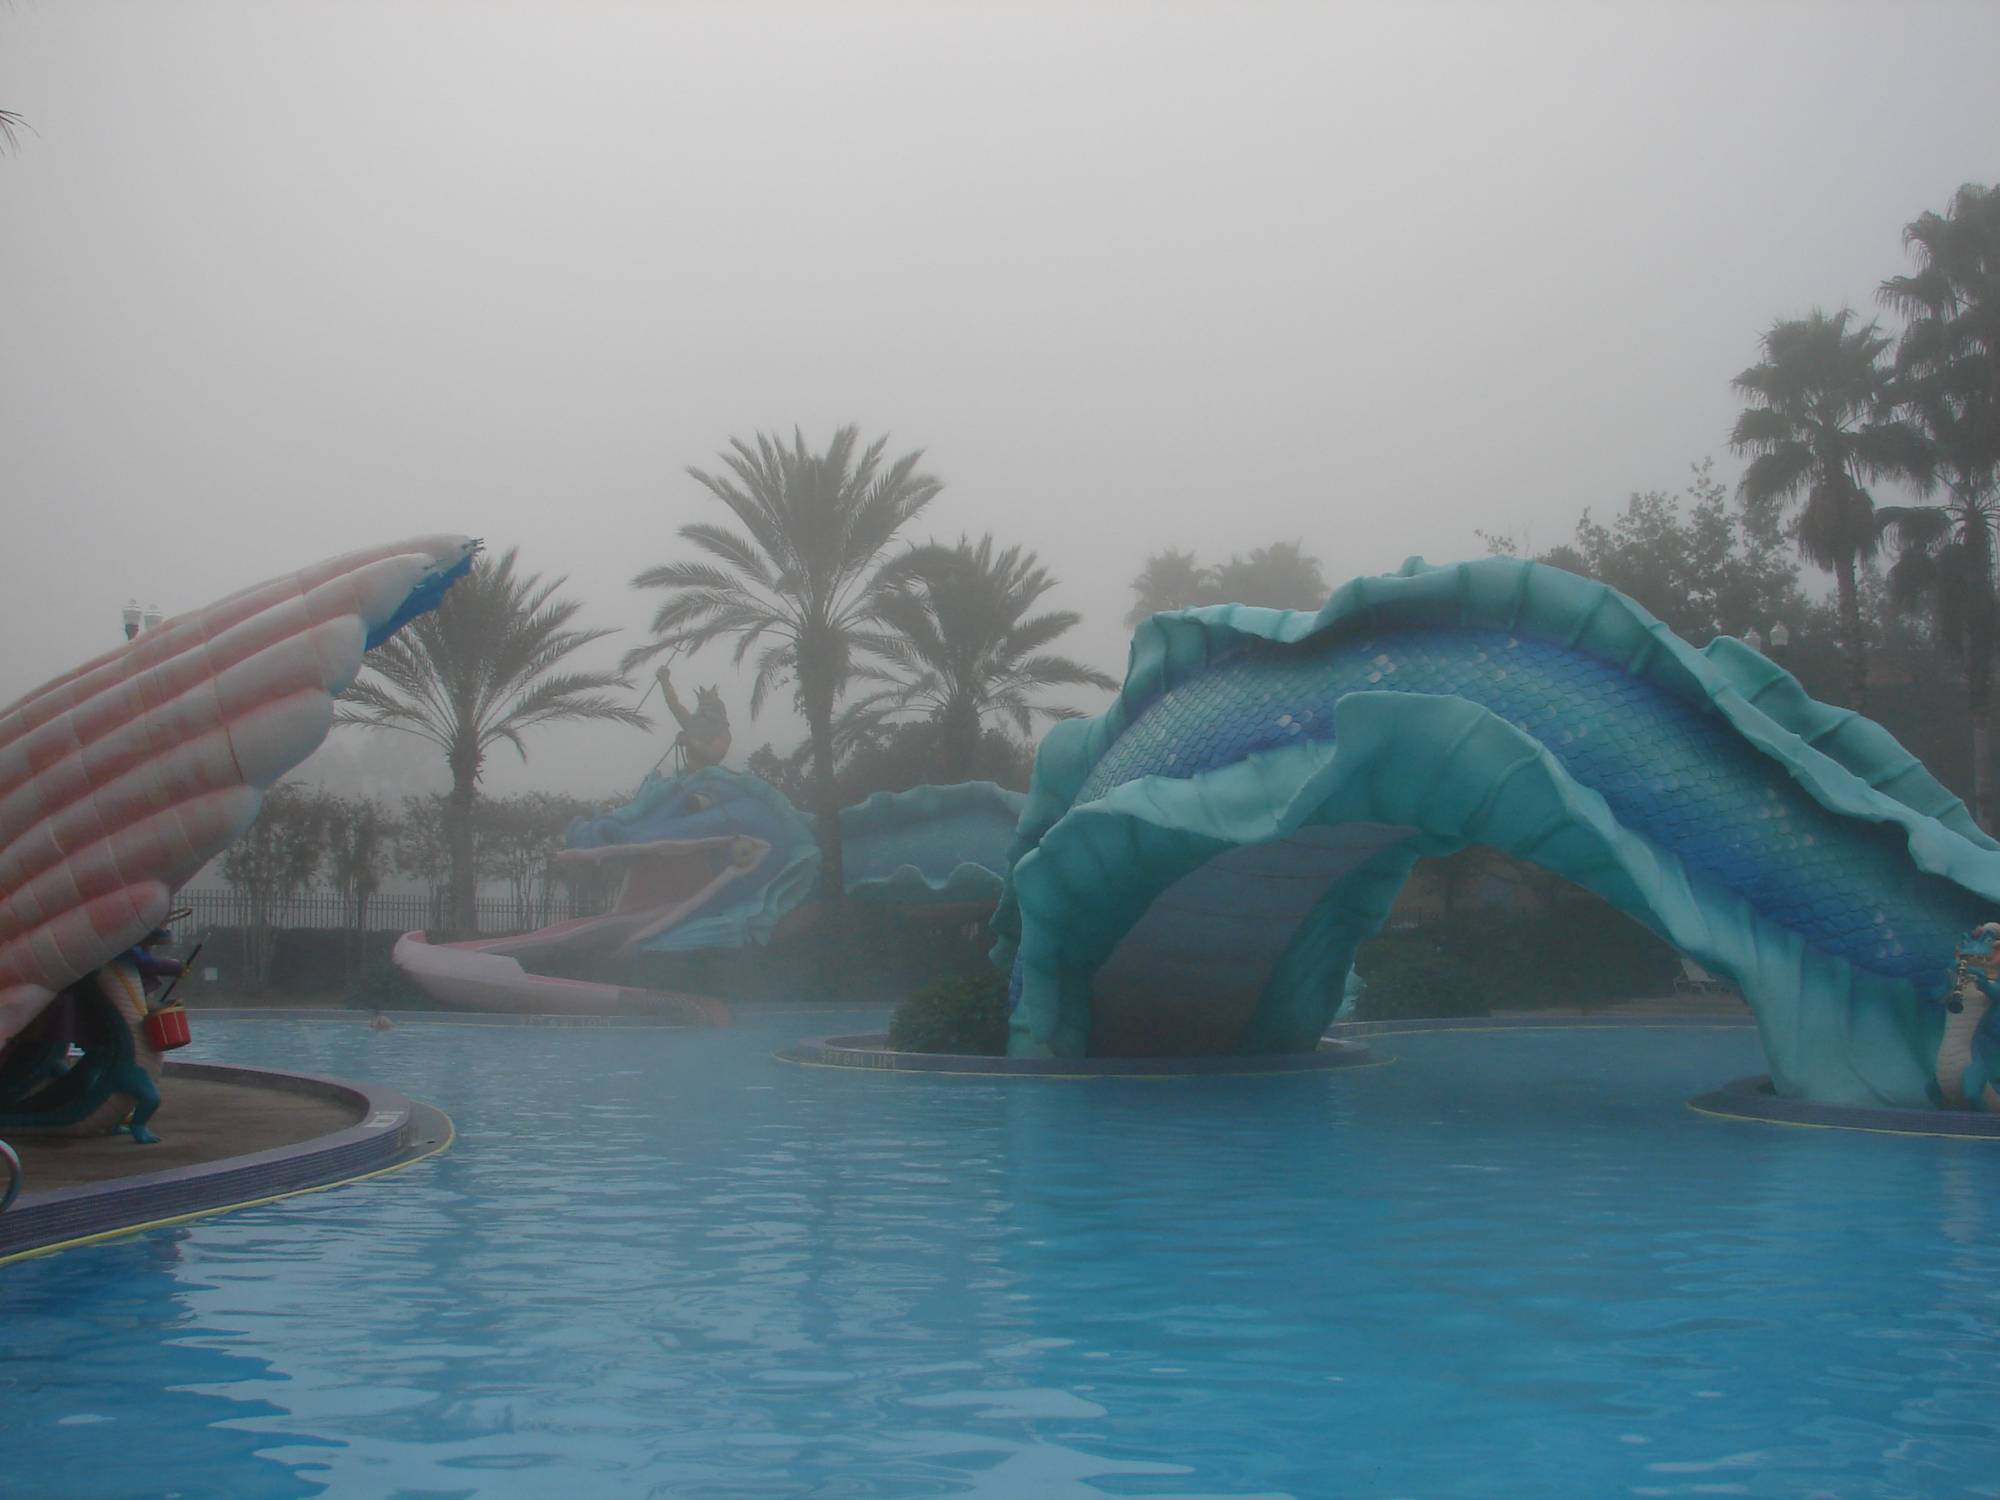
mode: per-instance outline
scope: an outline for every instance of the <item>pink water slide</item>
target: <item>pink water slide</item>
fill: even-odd
[[[525,970],[514,954],[564,946],[565,927],[597,927],[598,919],[586,919],[519,936],[449,944],[430,944],[422,932],[406,933],[395,946],[391,961],[405,977],[441,1005],[453,1009],[539,1014],[644,1014],[668,1017],[693,1025],[727,1026],[732,1018],[725,1004],[711,997],[540,975]]]

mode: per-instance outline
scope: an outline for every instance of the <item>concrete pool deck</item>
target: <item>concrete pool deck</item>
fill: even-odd
[[[0,1264],[18,1256],[357,1180],[418,1161],[450,1145],[452,1124],[440,1111],[384,1088],[311,1075],[170,1060],[159,1085],[163,1104],[152,1122],[162,1141],[138,1146],[125,1134],[71,1139],[8,1134],[22,1164],[22,1192],[0,1218]]]
[[[378,1086],[302,1074],[169,1060],[160,1084],[162,1104],[151,1124],[162,1140],[142,1147],[123,1134],[73,1139],[0,1131],[22,1160],[21,1195],[0,1216],[0,1266],[14,1258],[365,1178],[417,1162],[446,1148],[454,1138],[451,1122],[440,1110]],[[390,1027],[406,1024],[535,1028],[685,1028],[685,1022],[655,1015],[543,1015],[454,1011],[394,1011]],[[213,1003],[189,1007],[200,1020],[284,1020],[362,1026],[388,1019],[378,1012],[328,1005],[253,1005]]]

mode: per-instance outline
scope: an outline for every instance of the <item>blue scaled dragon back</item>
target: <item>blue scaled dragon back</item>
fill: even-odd
[[[619,870],[619,910],[631,916],[640,934],[629,945],[648,952],[678,952],[766,944],[784,918],[814,894],[822,858],[811,821],[772,786],[754,775],[708,766],[673,776],[649,776],[627,803],[600,815],[576,820],[567,833],[565,861],[596,860]],[[1004,859],[1025,800],[1020,794],[979,782],[879,794],[840,812],[846,891],[851,896],[902,908],[975,909],[982,920],[999,900]]]
[[[1138,628],[1124,689],[1103,715],[1060,723],[1043,740],[995,926],[1016,993],[1012,1051],[1040,1056],[1140,1050],[1297,1050],[1311,1047],[1338,1005],[1357,944],[1378,930],[1416,859],[1477,844],[1498,847],[1588,887],[1739,988],[1754,1010],[1779,1091],[1829,1102],[1926,1106],[1964,1094],[1940,1083],[1948,989],[1960,936],[2000,911],[2000,852],[1955,798],[1877,724],[1812,700],[1783,669],[1730,638],[1698,652],[1617,591],[1547,566],[1500,558],[1355,580],[1315,614],[1223,606],[1158,615]]]

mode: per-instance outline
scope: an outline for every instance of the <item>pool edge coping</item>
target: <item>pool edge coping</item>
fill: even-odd
[[[887,1048],[887,1032],[861,1032],[805,1037],[774,1054],[781,1061],[803,1067],[980,1078],[1087,1079],[1166,1079],[1314,1074],[1350,1068],[1381,1066],[1392,1060],[1378,1055],[1364,1041],[1337,1039],[1324,1041],[1314,1053],[1268,1055],[1073,1059],[1018,1058],[967,1054],[904,1052]]]
[[[389,1021],[391,1029],[404,1024],[433,1025],[519,1026],[537,1029],[632,1029],[709,1030],[678,1019],[645,1015],[578,1012],[529,1012],[462,1010],[377,1010],[361,1007],[316,1007],[202,1006],[189,1008],[190,1020],[244,1021],[255,1020],[314,1022],[370,1026],[378,1015]]]
[[[0,1218],[0,1265],[149,1229],[366,1180],[408,1167],[450,1148],[456,1129],[445,1112],[385,1087],[320,1075],[216,1063],[168,1061],[168,1075],[352,1102],[361,1112],[356,1124],[286,1145],[128,1177],[37,1192],[28,1187]]]

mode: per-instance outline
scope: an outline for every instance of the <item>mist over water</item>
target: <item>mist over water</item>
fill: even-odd
[[[448,527],[514,545],[632,643],[651,608],[628,584],[713,505],[682,471],[757,430],[886,433],[947,483],[914,538],[984,533],[1035,548],[1061,581],[1048,602],[1084,615],[1066,649],[1107,672],[1122,667],[1129,582],[1150,550],[1176,545],[1211,559],[1296,539],[1329,578],[1480,553],[1476,528],[1560,541],[1581,509],[1680,481],[1689,460],[1726,453],[1736,374],[1771,318],[1868,298],[1897,264],[1901,225],[1990,170],[2000,111],[1986,73],[2000,30],[1991,7],[1093,7],[161,6],[60,3],[0,11],[0,104],[27,122],[0,168],[0,480],[12,649],[0,666],[3,701],[112,643],[126,597],[176,611],[348,547]],[[489,790],[628,788],[658,752],[645,737],[589,724],[549,729],[525,765],[494,757]],[[746,680],[713,648],[689,670],[724,689],[742,750],[801,737],[784,695],[750,727]],[[318,769],[363,753],[343,732]]]
[[[743,1025],[699,1031],[202,1021],[192,1056],[385,1081],[454,1113],[459,1145],[409,1174],[9,1266],[0,1379],[0,1475],[237,1495],[602,1492],[707,1495],[1942,1494],[1993,1470],[1992,1197],[1962,1142],[1723,1124],[1682,1108],[1690,1093],[1767,1065],[1751,1026],[1384,1037],[1386,1066],[1295,1078],[931,1080],[785,1068],[772,1053],[811,1030],[969,1017],[1007,1047],[1008,945],[991,950],[994,888],[1049,852],[1033,820],[1072,791],[1249,766],[1275,746],[1324,743],[1339,701],[1386,698],[1387,649],[1254,682],[1260,631],[1178,727],[1129,737],[1022,815],[1033,745],[1056,717],[1103,711],[1150,610],[1229,601],[1312,609],[1348,578],[1505,551],[1573,566],[1625,592],[1691,643],[1738,635],[1718,698],[1778,662],[1827,703],[1865,707],[1937,774],[1936,786],[1873,742],[1840,751],[1870,828],[1823,898],[1833,834],[1786,736],[1673,740],[1627,693],[1657,641],[1562,698],[1540,639],[1469,689],[1483,643],[1399,680],[1563,746],[1603,721],[1611,752],[1550,750],[1581,790],[1660,848],[1748,912],[1929,985],[1983,907],[1908,867],[1890,796],[1998,807],[1950,607],[1894,619],[1876,573],[1833,628],[1823,556],[1799,562],[1797,513],[1844,478],[1746,501],[1745,464],[1808,431],[1782,349],[1860,347],[1876,384],[1854,406],[1915,413],[1936,458],[1950,434],[1896,363],[1906,224],[2000,175],[2000,5],[1982,4],[1014,4],[15,0],[0,29],[0,707],[118,643],[125,609],[176,615],[322,559],[414,534],[455,534],[388,598],[451,596],[370,658],[376,674],[436,628],[376,732],[338,727],[244,827],[118,861],[79,785],[142,825],[201,777],[255,779],[220,735],[200,767],[146,727],[144,768],[110,767],[108,715],[7,789],[59,899],[0,902],[49,931],[112,880],[246,942],[204,957],[203,999],[577,1006],[727,991]],[[1741,969],[1479,847],[1424,865],[1365,963],[1375,1016],[1705,1002]],[[726,491],[769,438],[819,480],[853,433],[897,464],[909,515],[854,566],[909,570],[848,639],[672,602],[751,579],[790,608],[842,557],[820,521],[758,531]],[[1119,967],[1150,1057],[1171,1010],[1302,995],[1301,1048],[1351,989],[1348,952],[1205,910],[1187,884],[1150,914],[1204,960]],[[1120,920],[1118,869],[1080,853],[1002,918],[1112,893],[1088,921],[1014,966],[1014,1051],[1055,1051],[1026,1022],[1106,971],[1075,957]],[[576,606],[580,647],[497,669],[531,577]],[[814,652],[908,670],[893,714],[836,742],[832,716],[885,681],[802,666]],[[1174,848],[1271,839],[1279,815],[1218,800]],[[995,647],[952,680],[920,642],[957,607]],[[1336,854],[1445,845],[1452,827],[1397,812]],[[916,870],[913,846],[950,857],[908,913],[861,907]],[[1872,1067],[1875,1014],[1801,1019]],[[529,703],[513,744],[470,707],[481,681]],[[1264,917],[1283,905],[1249,862],[1205,868]],[[497,933],[549,967],[470,987]],[[63,964],[8,1026],[102,961],[36,936]],[[300,752],[324,726],[318,682],[288,693]],[[1297,906],[1343,945],[1367,904]],[[916,796],[845,832],[839,808],[918,784]],[[1478,780],[1409,769],[1439,806]],[[1888,472],[1865,475],[1881,507],[1916,494]],[[723,618],[698,650],[664,637]]]

